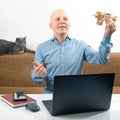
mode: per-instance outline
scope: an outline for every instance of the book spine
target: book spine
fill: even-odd
[[[12,107],[15,108],[15,106],[6,100],[1,97],[1,100]]]

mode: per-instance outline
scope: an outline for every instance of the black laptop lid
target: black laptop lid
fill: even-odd
[[[84,112],[100,111],[104,110],[108,110],[110,107],[111,98],[115,74],[113,73],[105,73],[101,74],[91,74],[73,75],[55,76],[54,83],[53,103],[52,108],[52,115],[60,115],[77,113]]]

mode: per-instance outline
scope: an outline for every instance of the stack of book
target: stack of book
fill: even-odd
[[[14,108],[24,106],[28,103],[32,103],[30,102],[34,103],[37,101],[35,99],[30,97],[31,96],[26,95],[26,99],[24,100],[14,100],[14,97],[12,92],[11,94],[7,94],[0,96],[0,99],[9,105]]]

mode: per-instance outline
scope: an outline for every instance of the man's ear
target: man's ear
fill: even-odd
[[[53,24],[49,23],[49,26],[52,30],[52,25]]]

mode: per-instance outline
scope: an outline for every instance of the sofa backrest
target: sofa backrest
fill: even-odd
[[[112,53],[111,53],[109,62],[105,65],[97,65],[91,64],[84,62],[83,69],[83,73],[101,73],[110,72],[114,72],[115,74],[115,80],[114,85],[119,86],[120,86],[120,53],[114,52]]]
[[[25,54],[9,55],[4,55],[0,56],[0,86],[7,86],[12,87],[10,86],[14,87],[18,86],[19,87],[28,87],[32,86],[34,87],[39,86],[37,87],[41,86],[45,86],[45,83],[37,85],[34,83],[33,83],[31,78],[30,73],[32,69],[32,63],[34,59],[34,54],[30,53],[23,53]]]
[[[44,87],[46,86],[45,82],[41,84],[38,85],[32,82],[32,80],[30,74],[32,67],[32,63],[34,59],[34,54],[30,53],[23,53],[25,54],[11,55],[4,55],[0,56],[0,86],[5,87],[3,86],[13,87],[17,87],[15,86],[22,87],[33,87],[31,86],[35,87],[40,86]],[[108,63],[105,65],[95,65],[84,62],[83,69],[83,73],[96,73],[111,72],[115,72],[115,81],[114,85],[115,85],[119,86],[120,84],[120,53],[111,53],[110,59]]]

